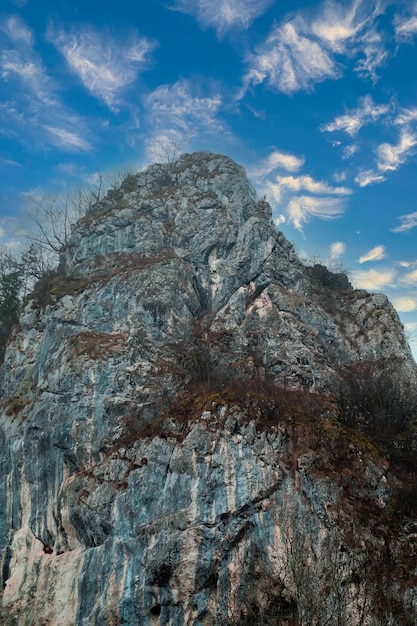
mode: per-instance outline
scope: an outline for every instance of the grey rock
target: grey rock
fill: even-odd
[[[319,474],[317,452],[298,450],[292,426],[284,422],[262,427],[262,410],[242,393],[240,400],[210,396],[198,415],[187,406],[187,388],[205,371],[233,381],[252,374],[274,380],[277,386],[327,392],[341,365],[363,359],[398,358],[415,376],[415,367],[397,315],[386,297],[353,290],[345,280],[338,280],[334,291],[324,289],[297,258],[292,246],[274,226],[269,205],[258,199],[242,168],[226,157],[205,152],[182,156],[176,163],[156,165],[126,180],[119,189],[108,193],[74,228],[57,276],[44,296],[35,291],[22,312],[20,326],[7,347],[0,385],[3,407],[0,417],[0,552],[2,590],[0,617],[4,625],[60,624],[64,626],[268,624],[274,618],[298,615],[301,624],[352,624],[363,595],[348,576],[365,565],[367,554],[354,547],[340,551],[342,533],[336,512],[344,494],[336,478]],[[364,461],[363,477],[356,492],[385,507],[390,494],[384,471]],[[362,526],[357,533],[375,547],[379,542]],[[181,396],[183,414],[170,413],[173,399]],[[334,586],[332,562],[344,573]],[[403,601],[410,602],[417,620],[415,596],[408,594]],[[374,615],[369,615],[369,625],[387,624]],[[321,594],[323,580],[332,591]]]

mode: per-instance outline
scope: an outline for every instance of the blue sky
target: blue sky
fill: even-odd
[[[300,253],[347,265],[353,286],[387,293],[399,313],[417,355],[417,2],[380,0],[321,1],[277,0],[160,0],[104,2],[89,0],[3,0],[0,12],[0,245],[17,246],[16,236],[25,223],[22,215],[32,195],[63,194],[68,187],[93,184],[99,171],[106,181],[122,170],[141,168],[178,148],[185,151],[206,149],[227,154],[245,166],[260,195],[266,193],[278,225]]]

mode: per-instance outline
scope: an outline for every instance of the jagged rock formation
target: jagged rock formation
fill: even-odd
[[[401,570],[383,558],[388,546],[384,512],[392,497],[387,464],[357,441],[343,441],[323,402],[313,411],[317,424],[311,427],[308,402],[297,419],[267,402],[261,393],[244,394],[238,381],[271,380],[280,388],[327,392],[337,378],[339,366],[362,359],[396,359],[415,377],[414,364],[397,315],[385,296],[354,290],[343,276],[333,275],[320,266],[305,268],[284,236],[274,228],[268,203],[258,200],[242,168],[226,157],[198,152],[127,178],[119,189],[111,191],[75,227],[56,276],[43,279],[27,301],[5,355],[1,384],[3,407],[0,420],[0,551],[3,625],[161,625],[350,624],[396,625],[416,623],[415,564]],[[392,553],[412,552],[410,533],[397,538]],[[376,608],[382,587],[386,602]],[[339,467],[333,453],[338,445]],[[405,613],[411,621],[397,621]]]

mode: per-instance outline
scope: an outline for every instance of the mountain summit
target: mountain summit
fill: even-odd
[[[1,381],[0,450],[0,558],[3,593],[0,614],[5,625],[60,624],[64,626],[109,625],[310,625],[411,624],[417,621],[416,565],[410,527],[394,526],[392,518],[406,515],[399,502],[404,493],[401,467],[395,474],[383,441],[375,441],[379,412],[375,398],[391,381],[390,367],[403,382],[394,385],[394,400],[412,396],[416,370],[397,314],[385,296],[353,289],[345,275],[336,274],[319,264],[307,268],[273,222],[269,203],[258,198],[243,169],[227,157],[201,151],[126,177],[119,188],[111,190],[75,226],[55,274],[42,279],[28,298],[5,354]],[[412,426],[394,425],[391,411],[387,429],[401,451]],[[374,413],[366,408],[359,390],[373,391]]]

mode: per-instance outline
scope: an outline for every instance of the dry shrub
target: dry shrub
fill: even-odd
[[[383,359],[378,361],[364,361],[347,366],[340,371],[340,383],[335,395],[341,423],[348,427],[358,429],[371,435],[377,441],[385,445],[395,440],[399,443],[403,439],[406,444],[404,435],[410,432],[417,418],[417,386],[407,373],[404,363],[398,359]]]
[[[84,331],[76,335],[71,338],[71,343],[73,347],[75,356],[88,356],[92,359],[100,359],[107,358],[111,354],[120,353],[126,345],[127,335],[120,333],[116,333],[110,334],[92,331]]]

